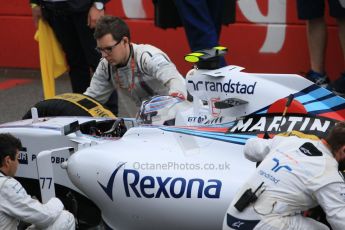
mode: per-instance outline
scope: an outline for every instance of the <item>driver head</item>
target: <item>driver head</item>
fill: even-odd
[[[142,103],[139,113],[140,118],[144,124],[161,125],[175,125],[175,120],[176,114],[179,109],[180,105],[184,103],[185,101],[177,97],[167,96],[155,96],[147,100]]]

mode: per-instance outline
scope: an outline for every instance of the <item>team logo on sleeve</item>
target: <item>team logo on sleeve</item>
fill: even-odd
[[[322,152],[317,149],[312,143],[308,142],[307,142],[303,144],[299,149],[302,153],[308,156],[321,156],[323,155]]]

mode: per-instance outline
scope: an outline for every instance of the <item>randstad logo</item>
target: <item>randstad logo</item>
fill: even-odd
[[[272,159],[275,163],[274,167],[271,168],[271,171],[275,172],[275,173],[281,170],[282,169],[284,169],[290,172],[292,171],[291,167],[287,165],[280,165],[280,163],[279,159],[275,158],[272,158]],[[259,171],[259,175],[260,175],[270,180],[276,184],[279,183],[280,179],[274,176],[268,172],[261,170]]]
[[[128,197],[147,198],[176,198],[174,199],[183,198],[202,198],[219,199],[222,186],[222,182],[220,180],[212,179],[205,181],[199,178],[187,179],[180,177],[172,178],[174,177],[165,177],[141,176],[138,170],[131,169],[123,169],[123,184],[126,196]],[[125,163],[123,163],[114,170],[108,181],[107,187],[103,185],[98,181],[99,184],[111,200],[113,200],[113,191],[115,178],[119,170]]]
[[[275,165],[271,170],[275,172],[277,172],[281,169],[284,168],[282,169],[286,169],[286,170],[291,172],[292,170],[290,166],[286,165],[280,165],[280,163],[279,159],[275,158],[271,159],[276,163]]]
[[[236,93],[239,94],[254,94],[257,81],[252,84],[241,83],[240,81],[236,82],[234,82],[230,79],[229,81],[225,83],[221,82],[205,81],[201,81],[195,82],[191,80],[188,80],[188,84],[192,84],[193,86],[194,91],[202,91],[202,90],[214,92]]]

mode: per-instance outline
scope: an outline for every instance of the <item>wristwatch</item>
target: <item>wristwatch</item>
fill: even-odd
[[[103,10],[104,8],[104,3],[102,2],[94,2],[94,5],[97,10]]]

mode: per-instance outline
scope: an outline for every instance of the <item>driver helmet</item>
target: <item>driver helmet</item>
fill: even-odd
[[[174,125],[175,121],[176,114],[178,110],[178,105],[182,102],[184,102],[184,100],[178,97],[168,96],[155,96],[141,103],[141,107],[139,113],[140,118],[144,124],[163,125]]]

